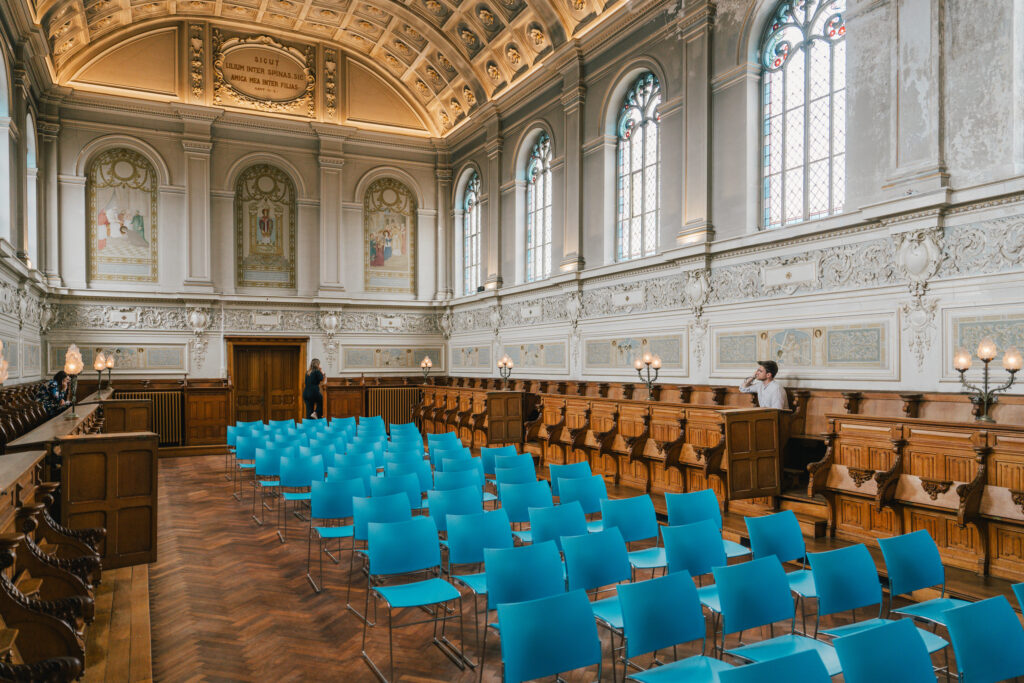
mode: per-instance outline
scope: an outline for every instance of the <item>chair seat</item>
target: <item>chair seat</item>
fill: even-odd
[[[526,530],[524,531],[514,531],[513,535],[517,538],[524,544],[528,544],[532,542],[532,534],[530,530]]]
[[[587,522],[587,527],[588,533],[597,533],[603,531],[603,520],[593,520]]]
[[[857,633],[881,626],[894,620],[875,618],[821,631],[821,633],[837,638]],[[945,639],[925,629],[918,628],[930,655],[941,650],[949,644]]]
[[[292,493],[286,492],[283,495],[285,501],[307,501],[311,500],[311,492],[296,492]]]
[[[322,539],[336,539],[352,537],[354,530],[354,525],[347,525],[343,526],[313,526],[314,529]]]
[[[650,569],[659,568],[667,566],[667,561],[664,548],[659,546],[630,552],[629,557],[630,564],[637,569]]]
[[[728,540],[723,540],[727,558],[730,559],[739,557],[743,557],[751,555],[751,549],[736,542]]]
[[[462,575],[452,575],[452,579],[463,584],[467,587],[474,593],[478,595],[486,595],[487,591],[486,580],[486,572]]]
[[[438,577],[426,580],[405,584],[374,587],[374,591],[382,597],[392,607],[397,608],[436,604],[460,598],[460,592],[450,583]]]
[[[811,570],[798,570],[786,574],[791,590],[802,597],[817,598],[816,589]]]
[[[897,609],[893,609],[892,612],[906,615],[940,624],[945,625],[945,616],[942,614],[947,610],[966,605],[971,603],[966,601],[950,598],[936,598]]]
[[[710,585],[698,588],[697,592],[701,603],[711,611],[715,613],[721,613],[721,605],[717,585]]]
[[[808,637],[795,634],[785,635],[733,649],[726,650],[727,653],[753,662],[760,662],[773,660],[799,652],[809,650],[816,651],[823,661],[830,677],[841,673],[842,668],[834,648],[830,645]]]
[[[627,675],[627,680],[638,681],[642,683],[673,683],[677,681],[686,681],[690,683],[718,683],[719,679],[717,672],[734,667],[730,664],[714,658],[699,655],[652,668],[645,671]]]
[[[592,608],[595,618],[615,631],[621,631],[623,628],[623,620],[621,608],[618,597],[614,596],[591,603]]]

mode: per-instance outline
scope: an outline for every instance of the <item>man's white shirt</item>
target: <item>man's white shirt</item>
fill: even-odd
[[[756,393],[758,397],[758,403],[760,407],[782,409],[788,409],[788,401],[785,390],[777,381],[773,381],[766,384],[759,381],[757,381],[747,387],[740,385],[740,391],[744,393]]]

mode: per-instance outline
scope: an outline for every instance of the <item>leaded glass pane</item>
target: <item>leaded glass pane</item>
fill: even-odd
[[[778,3],[768,23],[761,43],[763,140],[762,169],[764,181],[762,202],[765,227],[775,227],[841,212],[845,193],[845,24],[844,20],[845,0],[786,0]]]

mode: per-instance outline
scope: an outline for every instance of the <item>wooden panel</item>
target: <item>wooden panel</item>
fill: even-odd
[[[63,459],[62,476],[62,523],[72,528],[107,527],[106,541],[102,550],[104,569],[156,561],[157,503],[157,438],[154,433],[140,433],[110,434],[66,437],[60,440],[59,449]]]

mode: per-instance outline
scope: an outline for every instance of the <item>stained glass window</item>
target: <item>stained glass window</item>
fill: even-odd
[[[463,217],[463,260],[464,294],[469,295],[475,293],[480,283],[481,260],[480,247],[481,236],[480,231],[480,178],[478,173],[474,172],[467,182],[465,193],[465,201]]]
[[[658,109],[662,99],[659,80],[650,72],[640,76],[629,89],[622,106],[618,120],[616,260],[622,261],[655,254],[657,246],[660,196],[660,153],[658,137],[660,120]]]
[[[527,214],[526,237],[526,281],[533,281],[549,277],[551,270],[552,217],[551,150],[551,142],[547,134],[542,132],[533,147],[527,166]]]
[[[763,140],[762,179],[763,225],[768,229],[840,213],[845,199],[845,4],[845,0],[788,0],[779,4],[769,21],[761,47],[760,59],[763,71],[762,132]]]

